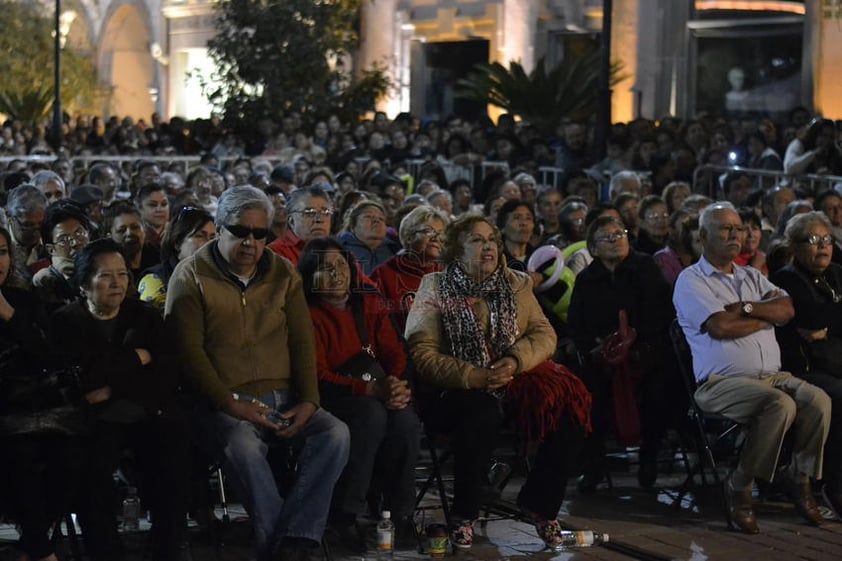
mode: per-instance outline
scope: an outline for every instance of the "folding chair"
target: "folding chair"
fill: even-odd
[[[693,477],[698,474],[700,478],[702,487],[707,485],[707,468],[709,468],[713,482],[720,490],[726,520],[730,520],[727,510],[722,479],[720,478],[712,447],[737,430],[741,429],[741,425],[721,415],[704,412],[697,403],[694,396],[697,386],[693,369],[692,356],[689,344],[676,318],[670,325],[670,335],[675,353],[679,363],[679,370],[688,393],[689,405],[688,414],[695,429],[695,441],[699,460],[695,468],[688,471],[688,476],[681,488],[684,492],[693,482]],[[722,423],[726,428],[715,436],[712,444],[705,421]]]

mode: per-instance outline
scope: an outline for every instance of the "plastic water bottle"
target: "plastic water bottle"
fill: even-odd
[[[382,511],[381,515],[381,519],[378,523],[376,528],[377,532],[377,561],[393,560],[394,555],[394,533],[395,529],[394,524],[391,520],[391,515],[390,511]]]
[[[563,530],[560,534],[562,541],[559,547],[564,548],[589,547],[593,545],[598,545],[609,541],[609,537],[607,533],[598,533],[591,531],[569,531]]]
[[[124,531],[137,531],[139,528],[140,506],[140,501],[137,495],[137,489],[134,487],[128,487],[126,496],[122,502],[122,527]]]

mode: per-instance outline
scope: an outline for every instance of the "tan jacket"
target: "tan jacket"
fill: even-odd
[[[418,372],[423,379],[439,387],[449,389],[468,389],[468,376],[475,365],[451,356],[450,343],[446,338],[442,323],[439,300],[439,284],[442,273],[431,273],[423,277],[407,320],[405,335],[410,349],[410,353]],[[552,356],[556,348],[556,335],[535,297],[532,290],[532,281],[526,274],[506,269],[506,273],[513,290],[517,309],[518,338],[507,354],[518,360],[518,373],[529,371]],[[473,306],[482,330],[487,336],[489,332],[489,309],[484,300],[476,300]]]
[[[317,381],[314,334],[308,307],[304,296],[301,277],[289,261],[266,250],[258,266],[258,273],[245,289],[220,267],[220,256],[214,253],[216,245],[213,241],[177,265],[168,285],[165,316],[175,332],[180,353],[187,375],[196,389],[217,407],[234,391],[260,395],[276,389],[293,389],[300,400],[320,405]]]

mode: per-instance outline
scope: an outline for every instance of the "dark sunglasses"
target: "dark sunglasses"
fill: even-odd
[[[269,228],[250,228],[240,225],[224,225],[223,227],[227,230],[234,236],[240,239],[244,239],[251,235],[253,236],[255,240],[263,240],[269,235]]]

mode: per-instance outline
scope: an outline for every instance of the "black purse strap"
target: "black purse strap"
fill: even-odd
[[[364,300],[360,299],[360,300],[353,299],[351,302],[351,307],[357,332],[361,343],[362,349],[373,358],[376,358],[375,354],[368,340],[367,330],[365,326],[364,316],[363,312]]]

